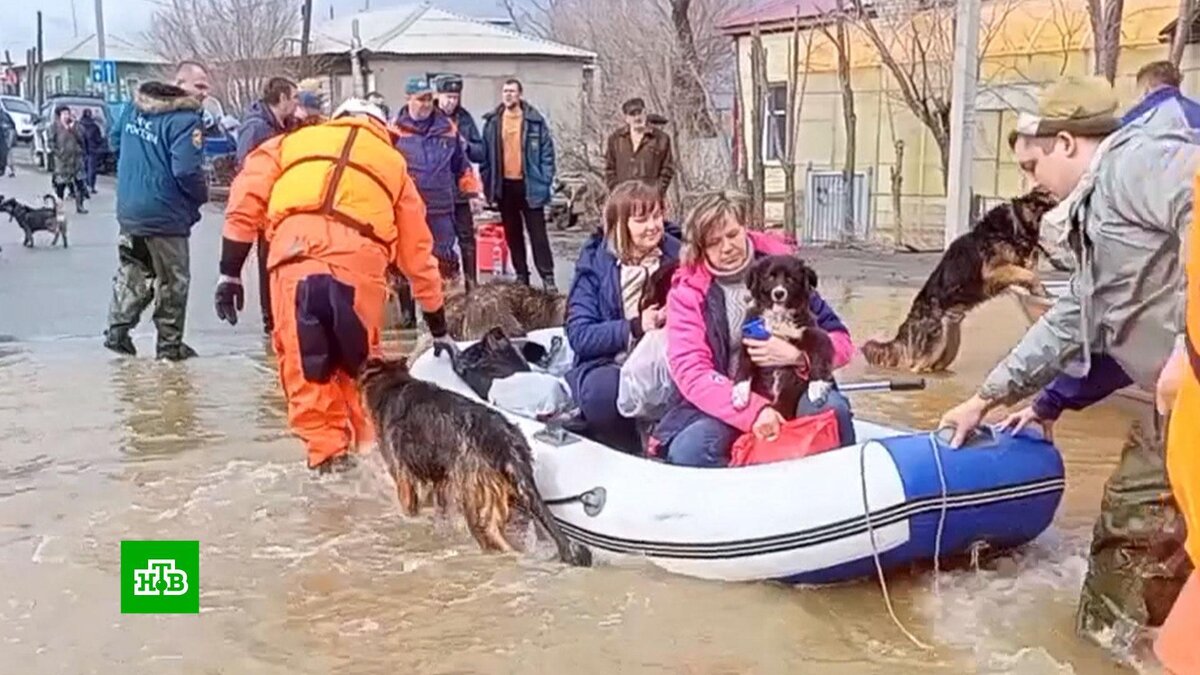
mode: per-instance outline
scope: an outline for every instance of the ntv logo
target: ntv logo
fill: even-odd
[[[175,560],[149,560],[146,568],[134,569],[134,595],[141,596],[176,596],[185,595],[188,590],[188,578],[186,572],[175,567]]]
[[[126,540],[121,542],[121,612],[139,614],[198,614],[200,604],[199,541],[147,540]]]

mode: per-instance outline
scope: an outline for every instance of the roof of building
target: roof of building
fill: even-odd
[[[797,17],[803,20],[815,18],[835,11],[838,4],[837,0],[766,0],[755,3],[751,6],[730,12],[720,23],[720,28],[727,33],[738,33],[747,32],[757,24],[765,30],[782,24],[789,24]]]
[[[362,47],[370,52],[415,56],[473,55],[478,56],[530,56],[592,62],[597,56],[593,52],[518,32],[495,23],[437,9],[425,3],[397,6],[349,15],[316,24],[312,27],[312,54],[342,54],[350,49],[352,37],[352,22],[357,18]]]
[[[105,55],[108,60],[126,63],[165,64],[170,63],[165,59],[117,35],[106,33]],[[89,61],[98,59],[98,44],[94,32],[61,52],[50,52],[44,55],[44,62],[49,63],[62,60]]]

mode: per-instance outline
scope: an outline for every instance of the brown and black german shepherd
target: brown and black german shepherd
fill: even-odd
[[[456,499],[472,534],[484,551],[514,552],[515,548],[504,534],[516,508],[538,522],[555,543],[562,561],[582,567],[591,564],[590,550],[568,541],[540,496],[533,475],[531,449],[521,432],[497,411],[461,395],[410,375],[406,360],[371,358],[364,365],[359,376],[360,389],[377,431],[379,447],[397,487],[398,497],[406,515],[418,514],[422,495],[434,496],[440,508],[445,508],[451,498]]]
[[[1038,253],[1046,253],[1039,242],[1041,218],[1057,204],[1047,191],[1035,190],[992,209],[967,233],[953,241],[914,300],[906,318],[891,341],[868,341],[861,347],[866,360],[874,366],[909,369],[914,372],[938,372],[947,369],[957,356],[961,340],[961,324],[965,313],[1011,286],[1025,287],[1031,294],[1045,297],[1046,293],[1037,273]]]
[[[463,341],[479,339],[492,328],[500,327],[509,338],[524,337],[531,331],[563,325],[566,311],[566,296],[530,286],[520,282],[505,280],[493,280],[475,287],[469,292],[447,298],[445,310],[449,334],[453,339]]]

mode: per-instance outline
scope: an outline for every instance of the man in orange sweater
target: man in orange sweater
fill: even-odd
[[[389,268],[397,267],[409,279],[434,339],[447,341],[442,286],[423,204],[378,107],[352,98],[339,107],[332,120],[268,140],[250,154],[232,186],[226,214],[219,283],[215,301],[218,316],[234,325],[245,300],[239,274],[252,244],[262,230],[269,245],[268,266],[275,323],[272,335],[291,428],[307,445],[308,466],[323,473],[350,465],[349,454],[374,439],[373,431],[360,403],[355,378],[366,357],[379,351]]]

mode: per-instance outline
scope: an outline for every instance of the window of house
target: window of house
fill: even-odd
[[[787,130],[790,117],[787,108],[787,83],[768,84],[766,103],[764,110],[764,139],[763,158],[768,161],[784,159],[787,152]]]
[[[54,93],[63,93],[63,79],[61,75],[56,75],[54,78]]]

